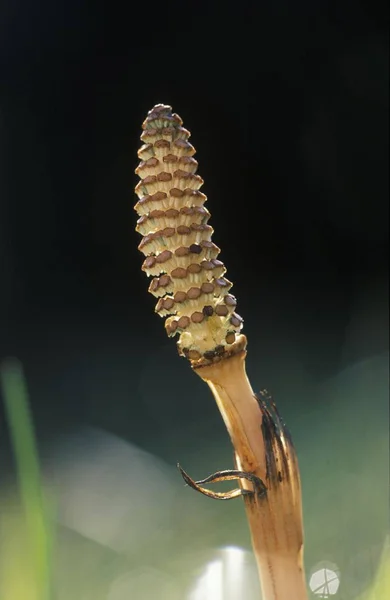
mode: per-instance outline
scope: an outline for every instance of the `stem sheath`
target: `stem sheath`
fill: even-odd
[[[264,600],[307,600],[307,595],[303,565],[303,530],[300,479],[296,454],[287,431],[281,423],[277,413],[273,415],[262,400],[255,395],[246,374],[245,365],[246,351],[237,354],[210,365],[194,369],[198,374],[210,387],[229,433],[235,452],[237,469],[255,474],[265,483],[268,492],[263,496],[253,494],[244,496],[245,506],[255,555],[260,576]],[[244,488],[251,489],[251,482],[243,479],[239,483]]]

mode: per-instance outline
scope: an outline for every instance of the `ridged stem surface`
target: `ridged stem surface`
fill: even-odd
[[[216,364],[196,369],[197,373],[210,387],[229,433],[235,452],[237,469],[255,474],[266,484],[267,490],[265,495],[244,495],[245,506],[255,555],[259,571],[264,600],[306,600],[307,596],[303,563],[303,531],[300,480],[295,451],[287,432],[280,421],[253,392],[245,370],[245,352],[241,352]],[[241,485],[248,490],[252,488],[251,482],[243,479]]]

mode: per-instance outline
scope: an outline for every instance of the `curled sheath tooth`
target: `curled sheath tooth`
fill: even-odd
[[[190,132],[182,126],[182,119],[172,111],[170,106],[158,104],[149,112],[142,126],[143,130],[141,137],[143,144],[138,152],[140,162],[135,171],[140,180],[135,189],[138,199],[135,209],[139,217],[136,230],[143,236],[138,248],[145,256],[142,268],[148,276],[153,276],[148,290],[158,299],[155,309],[160,316],[166,317],[165,328],[169,336],[179,334],[178,351],[196,365],[218,360],[241,349],[244,336],[239,335],[244,320],[235,312],[236,298],[229,293],[232,283],[224,277],[226,269],[222,261],[217,258],[221,250],[211,241],[213,229],[208,223],[211,213],[203,206],[207,199],[200,190],[204,180],[196,173],[198,164],[194,157],[195,150],[188,140]]]

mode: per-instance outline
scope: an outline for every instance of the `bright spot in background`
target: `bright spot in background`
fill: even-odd
[[[312,592],[319,598],[329,598],[337,593],[340,583],[339,571],[335,565],[319,565],[310,577],[309,585]]]
[[[261,600],[262,596],[259,587],[256,565],[253,557],[251,553],[240,548],[234,547],[225,547],[219,551],[215,559],[207,564],[188,597],[188,600],[236,600],[243,597],[247,600]]]
[[[180,592],[173,579],[165,573],[157,569],[148,567],[144,567],[130,571],[116,579],[111,586],[107,600],[155,600],[181,600]]]

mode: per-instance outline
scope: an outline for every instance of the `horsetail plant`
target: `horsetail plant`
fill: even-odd
[[[141,178],[135,190],[139,199],[135,206],[139,217],[136,229],[143,237],[138,249],[146,256],[142,268],[152,279],[149,290],[158,300],[155,310],[161,317],[166,317],[165,326],[168,336],[178,335],[178,353],[187,358],[192,368],[210,387],[234,446],[235,468],[218,472],[200,481],[195,481],[178,465],[179,470],[188,485],[210,497],[223,500],[242,496],[244,502],[260,577],[264,600],[307,600],[303,562],[303,529],[300,480],[297,458],[291,439],[272,399],[265,391],[255,395],[246,374],[245,364],[247,339],[241,332],[243,320],[236,312],[236,299],[230,292],[232,284],[225,276],[225,266],[218,258],[220,250],[212,241],[213,228],[208,224],[210,214],[204,205],[207,198],[200,190],[204,180],[196,173],[198,164],[194,158],[195,150],[188,140],[190,132],[183,128],[181,119],[169,106],[158,104],[148,114],[143,124],[142,145],[138,153],[140,161],[135,173]],[[227,493],[215,492],[203,486],[207,483],[237,479],[239,487]]]

